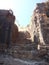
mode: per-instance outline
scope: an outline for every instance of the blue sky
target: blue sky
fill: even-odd
[[[47,0],[0,0],[0,9],[12,9],[13,10],[16,17],[17,23],[21,26],[25,26],[29,23],[31,15],[33,14],[33,11],[35,7],[36,3],[43,2]],[[16,21],[15,20],[15,22],[16,22]]]
[[[22,26],[26,26],[30,21],[30,18],[33,13],[33,11],[35,7],[36,3],[46,1],[44,0],[21,0],[22,2],[21,1],[20,6],[19,15],[18,13],[19,17],[17,19],[19,24]]]

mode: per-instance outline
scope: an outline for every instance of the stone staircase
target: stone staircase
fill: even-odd
[[[16,41],[15,45],[11,45],[13,46],[8,50],[9,54],[16,58],[25,59],[26,60],[27,59],[31,60],[29,59],[35,59],[33,58],[37,55],[35,54],[38,54],[37,50],[35,49],[37,49],[37,45],[36,44],[32,42],[30,38],[26,38],[25,35],[26,34],[19,34],[19,38],[17,42]],[[33,57],[33,55],[34,55],[34,56]]]

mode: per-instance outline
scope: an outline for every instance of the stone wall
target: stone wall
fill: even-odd
[[[34,11],[33,16],[32,14],[32,19],[31,23],[32,21],[31,29],[33,33],[34,34],[30,34],[34,36],[32,37],[33,39],[35,34],[36,36],[37,37],[39,42],[43,44],[48,44],[49,42],[48,38],[49,40],[49,2],[45,2],[47,3],[38,3],[35,10]],[[34,29],[33,27],[34,24]]]
[[[18,39],[19,35],[18,28],[16,24],[14,24],[12,30],[12,42],[15,43],[16,43],[16,42]]]

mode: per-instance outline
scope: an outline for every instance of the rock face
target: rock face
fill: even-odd
[[[16,42],[18,39],[19,35],[18,28],[16,24],[14,24],[12,30],[12,43],[16,43]]]
[[[3,50],[10,46],[10,44],[12,44],[16,43],[16,42],[18,38],[19,33],[18,35],[18,29],[17,25],[14,24],[15,20],[15,17],[12,11],[13,10],[0,10],[0,50]]]
[[[44,45],[45,44],[49,44],[49,39],[48,41],[49,37],[49,2],[45,2],[47,3],[38,3],[36,9],[35,8],[34,13],[32,17],[32,21],[31,25],[32,23],[31,30],[33,28],[33,32],[32,30],[33,34],[31,35],[33,35],[32,39],[35,35],[36,36],[39,42]],[[34,29],[33,26],[33,24],[34,25]]]
[[[8,47],[11,42],[11,36],[12,30],[11,32],[12,28],[13,24],[14,24],[15,16],[13,14],[12,10],[0,10],[0,49],[4,49]]]

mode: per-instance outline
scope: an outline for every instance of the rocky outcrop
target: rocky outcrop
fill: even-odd
[[[31,28],[32,29],[34,30],[32,30],[33,34],[32,33],[33,37],[32,37],[33,39],[35,35],[37,38],[35,39],[38,39],[38,42],[44,45],[45,44],[49,44],[49,39],[48,41],[49,37],[49,2],[45,2],[47,3],[38,3],[36,9],[35,8],[34,13],[32,17],[32,18],[31,22],[32,21],[31,25],[32,23]],[[34,29],[33,27],[34,24]]]
[[[13,10],[0,10],[0,48],[5,47],[6,49],[9,45],[10,46],[11,43],[15,43],[17,39],[19,34],[18,33],[18,29],[17,25],[14,24],[15,20],[15,17],[12,11]]]
[[[11,39],[12,27],[14,23],[15,19],[15,17],[12,11],[13,10],[0,10],[0,50],[4,50],[5,48],[9,47],[10,43],[11,43]]]

